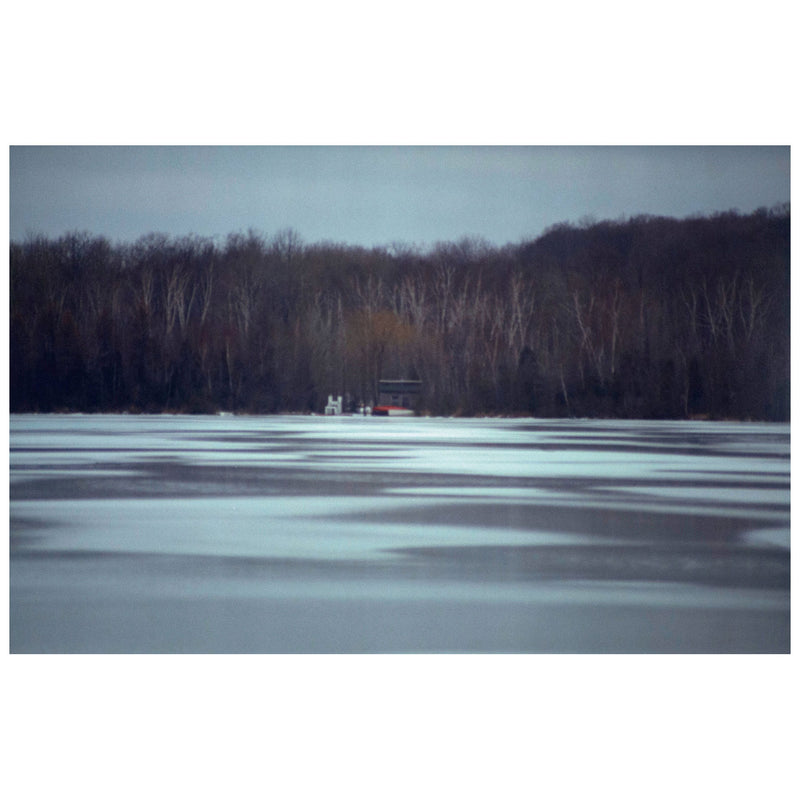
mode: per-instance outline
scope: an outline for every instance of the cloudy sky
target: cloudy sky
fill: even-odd
[[[398,241],[423,245],[475,235],[498,245],[536,236],[551,224],[588,218],[610,219],[639,214],[682,216],[735,209],[744,212],[789,201],[789,147],[248,147],[70,147],[13,147],[10,151],[10,233],[13,241],[31,234],[59,235],[77,229],[124,242],[152,232],[221,236],[253,228],[268,235],[283,227],[294,227],[307,242],[326,240],[370,246]]]

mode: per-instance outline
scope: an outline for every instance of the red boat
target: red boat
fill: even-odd
[[[380,405],[374,407],[372,411],[372,416],[414,416],[414,410],[400,406]]]

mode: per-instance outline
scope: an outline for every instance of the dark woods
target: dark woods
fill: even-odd
[[[787,420],[789,416],[789,207],[746,215],[732,213],[682,220],[644,216],[620,222],[555,226],[535,240],[499,248],[470,239],[422,250],[400,245],[375,250],[327,243],[306,244],[290,229],[271,237],[232,234],[222,246],[209,239],[150,235],[131,245],[116,245],[85,233],[56,239],[36,238],[11,245],[10,399],[12,411],[321,411],[329,393],[353,402],[374,400],[380,377],[420,379],[424,384],[419,410],[439,414],[507,414],[649,418],[709,417]]]

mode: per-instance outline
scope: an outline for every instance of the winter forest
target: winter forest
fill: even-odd
[[[326,242],[309,244],[290,228],[269,236],[253,231],[220,239],[151,235],[119,245],[83,232],[10,244],[10,411],[245,412],[321,412],[329,394],[344,396],[346,404],[374,402],[380,378],[409,378],[423,381],[417,412],[434,414],[783,420],[789,419],[790,277],[790,210],[788,205],[744,215],[735,211],[685,219],[654,217],[554,225],[536,239],[499,247],[474,238],[423,248],[402,244],[370,249]]]

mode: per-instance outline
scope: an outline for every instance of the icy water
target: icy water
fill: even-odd
[[[789,652],[790,546],[789,426],[739,423],[424,419],[339,417],[15,416],[10,419],[10,652],[368,653],[527,652],[583,653]]]

